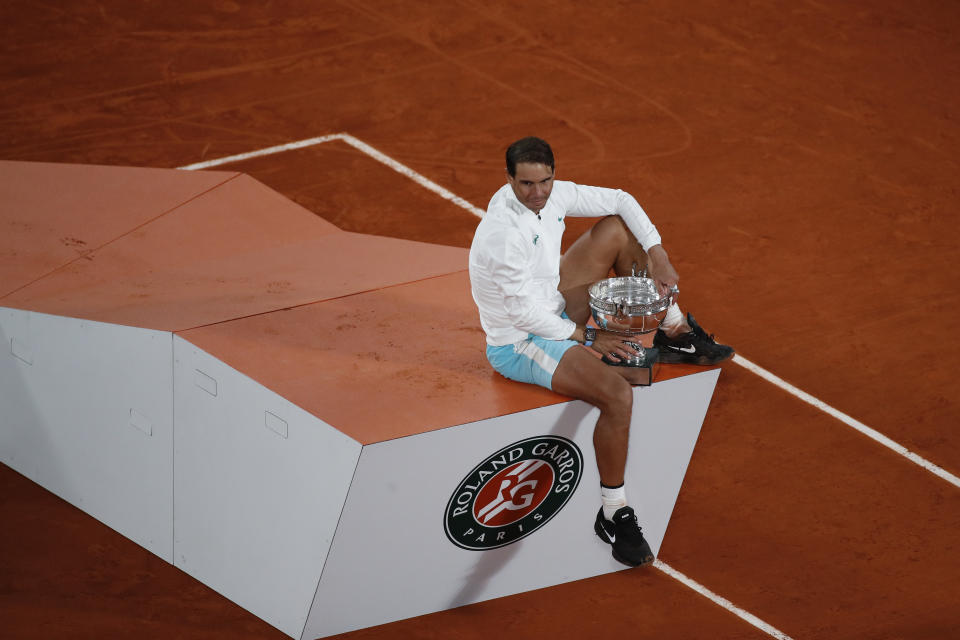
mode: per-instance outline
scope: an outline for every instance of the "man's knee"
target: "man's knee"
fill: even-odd
[[[632,387],[626,380],[603,364],[586,350],[581,348],[571,348],[566,351],[553,375],[552,388],[556,392],[582,400],[598,407],[602,411],[629,412],[632,408],[633,395]]]
[[[634,238],[632,234],[620,216],[614,215],[608,215],[597,222],[591,230],[591,234],[599,242],[619,248],[623,247],[629,244]]]
[[[646,267],[647,257],[645,252],[620,216],[612,215],[602,219],[596,224],[591,232],[597,244],[603,246],[606,253],[613,256],[611,267],[618,276],[628,276],[641,271]]]
[[[598,406],[601,410],[615,413],[629,415],[632,410],[633,395],[632,386],[625,379],[618,375],[608,378],[601,387]]]

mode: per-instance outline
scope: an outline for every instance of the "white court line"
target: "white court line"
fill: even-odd
[[[264,156],[302,148],[334,140],[341,140],[476,216],[481,218],[484,212],[467,201],[365,143],[345,133],[341,133],[298,141],[261,150],[179,167],[185,170],[202,169],[256,157]],[[742,357],[735,354],[733,362],[763,378],[801,400],[812,405],[892,450],[914,463],[960,488],[960,479],[862,423],[828,405]],[[788,636],[657,559],[653,566],[778,640],[792,640]]]
[[[655,560],[653,566],[673,578],[732,613],[778,640],[792,640],[789,636],[750,613],[738,607],[726,599],[711,591],[660,560]]]
[[[193,170],[204,169],[249,159],[300,149],[335,140],[340,140],[414,181],[421,186],[477,216],[482,217],[484,211],[413,170],[389,157],[373,147],[346,133],[338,133],[275,146],[255,151],[178,167],[182,170]]]
[[[406,166],[398,162],[367,144],[347,134],[340,134],[341,140],[354,147],[412,180],[418,184],[461,207],[478,217],[482,217],[485,212],[463,199]]]
[[[739,355],[735,355],[733,361],[743,367],[801,400],[817,408],[902,456],[921,467],[954,485],[960,488],[960,479],[937,465],[925,459],[884,435],[796,387]]]
[[[196,163],[179,167],[176,169],[185,170],[199,170],[263,156],[271,155],[283,152],[305,148],[340,138],[345,134],[332,134],[327,136],[316,137],[240,154]]]

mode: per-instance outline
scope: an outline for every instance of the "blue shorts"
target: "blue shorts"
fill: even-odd
[[[505,377],[517,381],[536,384],[552,391],[552,377],[561,359],[567,350],[580,344],[572,340],[550,340],[530,334],[527,339],[517,343],[497,347],[488,345],[486,351],[488,360],[496,371]]]

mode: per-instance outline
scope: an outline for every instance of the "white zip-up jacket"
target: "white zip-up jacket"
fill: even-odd
[[[519,202],[508,182],[494,194],[476,231],[469,254],[469,271],[473,298],[478,308],[487,343],[492,346],[501,346],[525,340],[531,334],[554,340],[568,339],[576,328],[574,321],[560,317],[566,303],[558,289],[561,242],[566,217],[600,217],[612,214],[620,216],[645,250],[661,243],[659,233],[635,199],[622,190],[580,185],[567,181],[554,181],[550,197],[539,216]]]

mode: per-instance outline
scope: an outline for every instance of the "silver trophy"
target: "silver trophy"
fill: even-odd
[[[604,354],[603,361],[610,365],[627,367],[631,369],[625,376],[634,384],[649,385],[652,379],[652,370],[657,360],[657,350],[645,348],[640,343],[629,338],[655,331],[666,315],[668,309],[679,297],[679,289],[675,286],[670,288],[666,295],[661,295],[655,281],[647,277],[645,270],[637,276],[635,268],[632,276],[610,278],[599,281],[589,288],[589,304],[593,318],[599,328],[624,336],[626,342],[637,350],[637,354],[626,359],[614,360]]]

